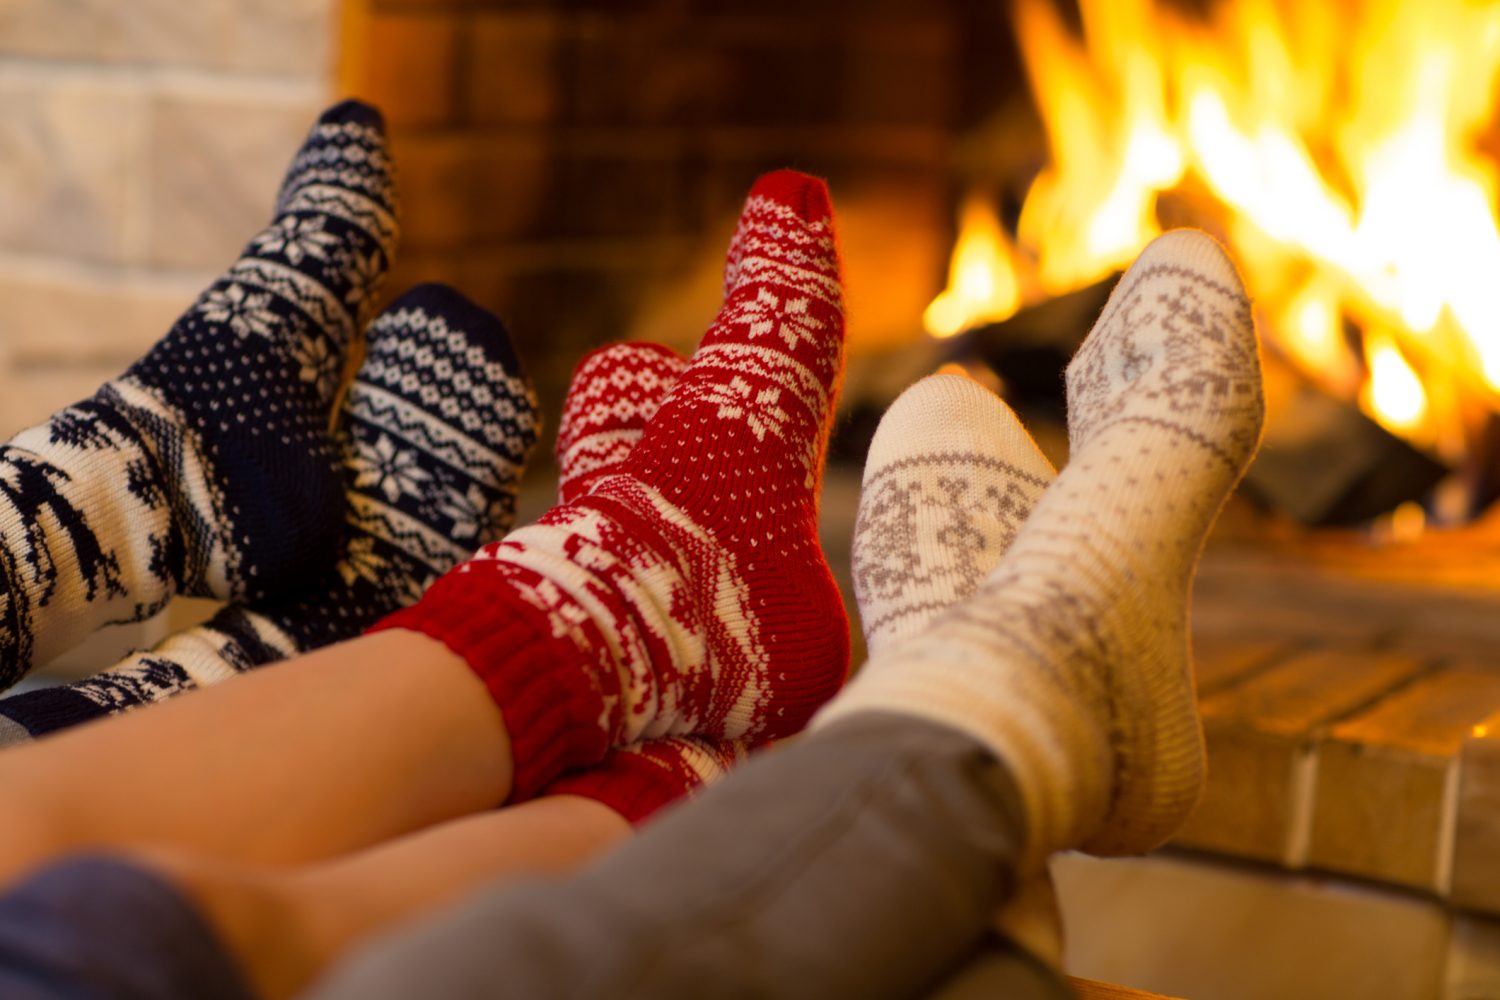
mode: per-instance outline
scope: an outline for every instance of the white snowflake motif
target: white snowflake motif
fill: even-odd
[[[466,492],[462,493],[450,486],[438,503],[439,512],[453,520],[451,535],[455,537],[476,537],[482,540],[491,540],[498,514],[498,502],[490,502],[485,493],[477,484],[470,484]]]
[[[368,310],[373,304],[373,293],[381,282],[383,275],[380,250],[376,249],[368,254],[353,252],[343,255],[337,263],[350,283],[344,297],[345,304],[364,322]]]
[[[400,450],[387,435],[381,434],[373,447],[362,441],[358,443],[352,464],[356,472],[355,487],[362,489],[375,486],[384,494],[388,501],[394,503],[404,494],[416,497],[421,496],[423,484],[431,479],[431,474],[417,465],[417,453],[413,450]]]
[[[268,292],[251,293],[237,283],[231,283],[227,287],[210,289],[200,302],[199,309],[204,318],[212,322],[225,323],[240,337],[254,335],[271,339],[279,317],[269,308],[272,296]]]
[[[298,338],[292,348],[293,359],[299,364],[299,379],[314,384],[321,398],[330,397],[339,373],[339,360],[325,337],[306,335]]]
[[[252,245],[260,254],[281,253],[292,266],[298,266],[304,258],[326,259],[328,251],[339,244],[339,237],[324,230],[325,217],[319,215],[299,218],[288,215],[277,220],[254,239]]]
[[[337,570],[347,586],[352,586],[357,579],[364,579],[373,584],[379,584],[381,571],[386,567],[386,560],[374,551],[375,538],[365,535],[353,540],[347,548],[344,557],[337,565]]]
[[[752,386],[739,376],[734,376],[727,385],[712,386],[702,397],[703,402],[718,406],[717,417],[725,419],[744,419],[758,441],[763,441],[768,430],[778,437],[785,438],[784,429],[790,418],[789,414],[778,405],[781,393],[779,388],[771,387],[755,392]]]
[[[795,351],[802,340],[814,345],[824,324],[809,313],[810,300],[806,297],[781,299],[769,288],[761,287],[753,300],[743,300],[731,306],[724,316],[728,324],[742,324],[748,327],[747,337],[752,340],[775,332],[786,343],[788,351]]]

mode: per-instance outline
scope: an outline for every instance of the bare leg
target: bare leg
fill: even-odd
[[[309,867],[289,870],[258,869],[177,852],[152,852],[142,856],[146,866],[166,878],[185,894],[211,923],[259,997],[272,1000],[294,995],[350,950],[375,933],[438,911],[465,895],[511,876],[568,872],[630,835],[630,826],[615,812],[590,799],[561,795],[460,819],[354,854]]]
[[[79,850],[173,845],[202,851],[226,860],[282,864],[327,858],[501,803],[509,793],[511,770],[509,738],[492,698],[466,665],[439,643],[411,632],[395,630],[351,641],[247,675],[231,685],[196,691],[176,700],[83,727],[0,755],[0,785],[7,802],[8,819],[0,828],[0,882],[45,861]]]

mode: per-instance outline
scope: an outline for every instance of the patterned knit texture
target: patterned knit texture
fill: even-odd
[[[390,262],[397,234],[390,170],[379,114],[350,101],[323,114],[294,161],[279,196],[277,217],[139,362],[94,395],[15,437],[0,453],[0,687],[14,683],[33,663],[46,662],[104,623],[148,618],[178,592],[229,599],[261,598],[336,558],[343,498],[328,421],[344,355],[372,289]]]
[[[972,594],[993,570],[1057,474],[1006,402],[965,376],[932,375],[907,388],[883,414],[866,459],[852,551],[853,579],[867,646],[872,656],[881,654],[900,641],[920,634],[941,611]],[[996,916],[996,927],[1037,955],[1060,967],[1063,950],[1061,920],[1055,893],[1045,873],[1024,883]]]
[[[666,346],[644,342],[609,345],[588,354],[576,367],[564,402],[556,443],[560,498],[565,504],[590,492],[601,479],[620,471],[668,392],[685,367],[687,362]]]
[[[992,746],[1013,772],[1026,800],[1030,857],[1037,864],[1053,851],[1076,846],[1104,854],[1139,853],[1161,842],[1181,824],[1202,790],[1203,742],[1194,697],[1187,639],[1187,593],[1205,535],[1257,446],[1264,413],[1257,344],[1248,301],[1233,266],[1218,245],[1200,232],[1176,231],[1156,239],[1118,283],[1100,319],[1067,370],[1071,462],[1050,487],[996,568],[973,595],[940,614],[924,632],[873,658],[818,724],[866,710],[902,711],[956,726]]]
[[[535,396],[500,322],[450,288],[422,285],[398,299],[368,328],[365,359],[343,403],[338,437],[345,490],[343,549],[339,559],[294,592],[251,605],[230,604],[205,625],[174,635],[150,652],[134,654],[106,672],[75,684],[43,689],[0,700],[0,716],[17,724],[0,730],[0,744],[19,741],[226,679],[236,673],[357,635],[380,617],[415,600],[432,580],[511,528],[519,479],[538,432]]]
[[[668,734],[763,741],[796,732],[843,681],[848,657],[847,618],[817,538],[817,499],[834,401],[843,366],[843,321],[839,264],[827,191],[820,181],[788,171],[762,177],[751,192],[730,249],[725,306],[620,470],[440,579],[417,605],[381,623],[421,631],[446,643],[484,679],[504,717],[516,762],[514,798],[528,798],[563,771],[596,765],[610,748]]]
[[[619,472],[687,362],[667,347],[645,342],[608,345],[589,354],[576,367],[563,407],[556,444],[560,499],[566,503],[587,493],[597,481]],[[564,775],[544,789],[541,795],[570,794],[597,800],[637,826],[668,804],[688,796],[717,779],[748,756],[748,745],[742,740],[711,740],[689,737],[662,737],[611,750],[596,767]]]
[[[933,375],[906,389],[881,419],[866,459],[852,550],[853,581],[868,648],[873,653],[921,631],[938,611],[973,592],[996,564],[1056,473],[1006,403],[971,379],[957,375]]]

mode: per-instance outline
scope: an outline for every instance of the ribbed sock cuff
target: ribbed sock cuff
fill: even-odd
[[[26,692],[5,698],[0,704],[0,716],[24,728],[29,735],[34,738],[110,715],[108,708],[66,686],[56,686]],[[0,738],[0,745],[10,742]]]
[[[658,811],[690,793],[702,783],[688,774],[641,755],[616,752],[600,767],[563,776],[543,790],[546,795],[574,795],[594,800],[614,811],[633,826],[638,826]]]
[[[441,642],[465,661],[486,686],[502,715],[511,745],[514,774],[510,801],[526,801],[565,771],[591,767],[603,759],[610,746],[610,736],[600,723],[606,712],[600,680],[611,667],[599,661],[609,654],[600,640],[591,640],[577,624],[558,635],[548,614],[525,602],[499,562],[481,560],[468,563],[436,580],[416,605],[397,611],[370,628],[371,633],[393,628],[413,630]]]

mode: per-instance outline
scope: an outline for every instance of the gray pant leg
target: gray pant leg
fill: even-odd
[[[572,879],[530,882],[481,893],[448,913],[375,943],[311,994],[318,1000],[601,997],[606,998],[909,998],[925,994],[984,940],[997,907],[1013,889],[1024,827],[1019,798],[1009,772],[981,745],[954,730],[905,716],[871,714],[839,723],[751,763],[689,805],[670,811],[639,836]]]

